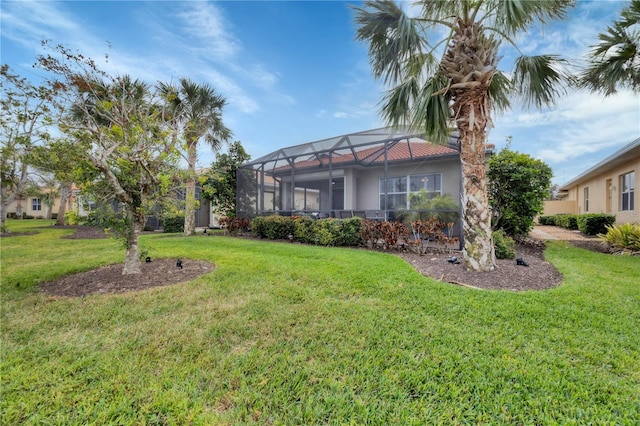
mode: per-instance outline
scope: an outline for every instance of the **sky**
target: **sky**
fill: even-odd
[[[386,126],[378,113],[385,86],[373,78],[365,44],[355,39],[356,28],[353,7],[360,2],[327,1],[15,1],[0,0],[0,62],[26,78],[38,81],[43,73],[31,66],[42,52],[41,41],[46,39],[66,46],[96,60],[109,57],[103,68],[114,74],[127,74],[151,83],[165,82],[177,83],[183,76],[211,86],[228,101],[223,111],[223,121],[254,159],[284,147]],[[500,150],[511,136],[511,148],[542,160],[553,168],[555,184],[566,183],[640,136],[640,96],[626,90],[607,98],[599,94],[570,90],[550,109],[524,109],[516,103],[510,111],[494,116],[488,139]],[[628,2],[603,0],[579,1],[567,20],[536,27],[516,41],[519,49],[526,54],[559,54],[573,64],[579,64],[590,47]],[[199,146],[199,167],[208,167],[216,156],[204,143]],[[514,50],[508,47],[498,67],[505,72],[512,71]],[[415,14],[415,9],[405,2],[407,12]]]

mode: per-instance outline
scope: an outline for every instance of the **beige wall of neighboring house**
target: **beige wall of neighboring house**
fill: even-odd
[[[608,213],[616,215],[616,223],[640,223],[640,137],[595,166],[561,187],[560,192],[562,199],[558,201],[549,201],[545,203],[544,215],[549,215],[565,213],[575,214],[596,213]]]
[[[60,198],[56,197],[52,205],[48,206],[45,202],[45,198],[30,196],[26,196],[19,199],[17,199],[10,203],[7,211],[9,215],[18,213],[17,212],[21,209],[23,215],[33,216],[35,218],[45,218],[50,217],[50,213],[57,213],[60,203]]]

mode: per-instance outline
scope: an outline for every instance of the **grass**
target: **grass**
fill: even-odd
[[[215,261],[216,271],[192,282],[135,293],[77,298],[51,298],[36,291],[38,283],[60,275],[122,261],[124,252],[114,240],[60,240],[63,230],[36,228],[38,235],[2,238],[2,346],[0,424],[11,424],[369,424],[638,424],[640,413],[640,337],[640,259],[594,253],[556,243],[550,245],[545,255],[566,276],[563,285],[550,291],[517,293],[468,290],[424,278],[398,257],[361,250],[314,247],[220,237],[145,236],[143,242],[155,257],[180,257]],[[42,220],[9,223],[13,232],[43,225]]]

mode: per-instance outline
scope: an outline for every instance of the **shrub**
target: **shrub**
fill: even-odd
[[[316,237],[317,244],[325,246],[335,246],[339,244],[337,244],[340,232],[340,221],[336,219],[323,219],[318,221],[319,223],[315,233]]]
[[[220,219],[221,225],[226,228],[227,232],[231,235],[237,235],[243,232],[248,228],[250,224],[249,220],[245,218],[228,217],[224,217]]]
[[[492,209],[492,225],[494,229],[501,229],[510,235],[526,235],[532,229],[534,218],[543,211],[543,201],[548,195],[552,174],[552,170],[547,164],[528,155],[516,152],[506,148],[501,150],[488,160],[489,169],[487,173],[489,201]]]
[[[515,246],[515,241],[511,237],[507,236],[503,230],[496,231],[492,234],[494,243],[496,258],[499,259],[513,259],[516,257]]]
[[[69,225],[76,225],[80,224],[83,220],[83,218],[74,211],[69,211],[65,213],[65,222]]]
[[[302,243],[309,244],[316,243],[315,238],[316,230],[316,226],[320,222],[309,217],[298,217],[294,219],[294,236],[296,240]]]
[[[183,215],[178,215],[174,216],[167,216],[163,218],[163,232],[168,233],[178,233],[184,231],[184,221],[185,219]]]
[[[254,235],[259,238],[264,238],[266,237],[265,230],[265,217],[256,217],[251,220],[251,229]]]
[[[289,235],[293,235],[295,230],[294,222],[296,218],[284,216],[274,215],[275,216],[261,217],[257,217],[252,220],[251,227],[255,236],[262,238],[267,238],[272,240],[283,239],[288,239]]]
[[[560,226],[567,229],[578,230],[577,215],[569,214],[561,214],[555,216],[554,222],[556,226]]]
[[[584,214],[577,217],[578,229],[583,233],[589,235],[593,235],[602,234],[607,232],[607,226],[612,226],[615,222],[615,216],[608,214]]]
[[[607,232],[603,234],[601,233],[597,235],[602,241],[608,244],[612,247],[620,250],[624,252],[632,252],[630,253],[640,252],[640,224],[630,224],[629,223],[620,225],[606,226]]]
[[[541,225],[552,226],[556,226],[556,223],[557,215],[548,215],[546,216],[540,216],[538,219],[538,223]]]
[[[337,245],[344,246],[356,246],[360,244],[360,231],[362,219],[358,217],[347,219],[341,221],[341,226]]]

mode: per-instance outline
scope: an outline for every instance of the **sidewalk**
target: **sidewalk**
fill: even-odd
[[[555,226],[550,226],[536,225],[529,233],[529,237],[541,240],[554,240],[577,241],[592,241],[598,237],[585,235],[576,230],[571,230]]]

